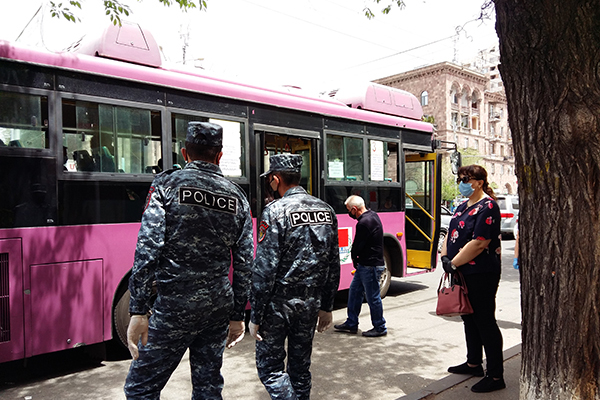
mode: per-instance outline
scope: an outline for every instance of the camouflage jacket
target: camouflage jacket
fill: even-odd
[[[302,187],[298,186],[288,190],[282,198],[267,205],[263,213],[259,228],[257,250],[253,266],[251,297],[251,321],[256,324],[261,324],[267,306],[276,290],[295,292],[304,288],[309,289],[306,293],[316,293],[321,302],[320,310],[331,311],[339,283],[340,268],[337,220],[334,210],[325,202],[308,194]]]
[[[248,299],[253,251],[252,219],[248,202],[242,189],[224,177],[218,165],[195,160],[181,170],[168,170],[156,176],[149,192],[136,247],[135,258],[129,285],[131,296],[129,309],[131,313],[143,313],[148,312],[153,280],[157,282],[158,294],[155,306],[162,306],[166,312],[192,312],[196,310],[210,310],[216,296],[233,298],[230,320],[243,320],[245,307]],[[231,264],[233,268],[232,285],[228,277]]]

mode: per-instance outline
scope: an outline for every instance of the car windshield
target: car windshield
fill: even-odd
[[[500,209],[506,209],[506,200],[503,198],[498,198],[497,201],[497,203]]]

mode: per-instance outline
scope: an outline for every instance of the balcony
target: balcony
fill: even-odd
[[[496,122],[500,121],[501,117],[500,113],[490,113],[488,117],[490,123],[491,122]]]

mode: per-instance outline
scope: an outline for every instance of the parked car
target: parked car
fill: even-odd
[[[514,238],[514,229],[518,219],[519,209],[519,200],[518,196],[514,195],[497,195],[497,203],[500,209],[501,217],[501,232],[503,236],[506,235],[506,236]]]
[[[449,225],[451,219],[453,214],[449,210],[449,209],[442,205],[441,207],[440,220],[440,233],[438,245],[438,252],[441,252],[444,240],[447,234]]]

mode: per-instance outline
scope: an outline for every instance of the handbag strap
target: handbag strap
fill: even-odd
[[[457,286],[461,286],[461,287],[465,294],[468,294],[468,291],[467,286],[465,282],[463,274],[457,269],[454,273],[457,274],[460,279],[461,284]],[[454,284],[453,282],[452,287]]]
[[[445,271],[440,280],[437,290],[438,294],[442,287],[442,285],[447,279],[450,283],[450,287],[453,287],[455,284],[450,276],[450,274],[446,272]],[[468,290],[464,280],[464,276],[463,275],[459,270],[455,270],[452,274],[457,274],[462,284],[458,284],[456,285],[461,287],[465,294],[468,294]]]

